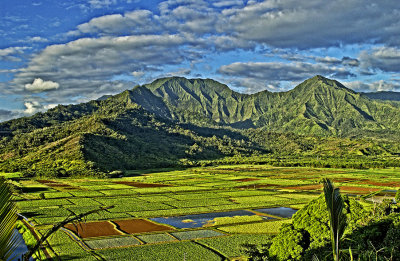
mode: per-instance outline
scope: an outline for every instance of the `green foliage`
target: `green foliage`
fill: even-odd
[[[400,189],[398,190],[397,191],[395,197],[395,199],[396,203],[400,203]]]
[[[17,236],[14,232],[15,227],[17,219],[17,211],[15,203],[12,200],[12,193],[10,188],[5,178],[0,177],[0,260],[7,260],[15,257],[14,251],[20,242]]]
[[[169,235],[165,233],[161,233],[163,234],[157,234],[141,235],[137,236],[140,240],[146,243],[155,243],[166,242],[174,241],[178,240]]]
[[[281,227],[280,232],[272,241],[272,243],[269,249],[269,255],[275,257],[279,260],[300,260],[305,251],[309,246],[310,241],[309,237],[309,233],[305,230],[301,229],[297,229],[291,224],[286,224]]]
[[[274,253],[278,253],[278,249],[285,249],[289,247],[292,249],[297,249],[295,253],[309,256],[310,258],[315,253],[321,253],[317,252],[322,248],[325,248],[330,243],[331,235],[329,221],[329,213],[323,196],[321,196],[317,199],[313,200],[307,205],[296,213],[293,217],[292,225],[283,227],[277,236],[273,241]],[[345,213],[348,226],[344,233],[348,234],[352,232],[363,220],[367,216],[367,212],[363,209],[361,205],[353,199],[345,197],[344,200],[344,213]],[[299,237],[300,235],[305,236],[308,240],[294,244],[292,240],[285,240],[286,234]]]
[[[171,233],[172,235],[180,240],[189,240],[201,238],[215,237],[220,236],[224,236],[226,235],[222,233],[214,230],[195,230],[191,231],[187,231],[173,232]]]
[[[123,247],[136,245],[140,245],[140,242],[136,238],[128,236],[128,237],[107,238],[103,239],[98,239],[86,241],[84,242],[92,249],[103,249],[108,248]]]
[[[64,232],[59,230],[53,234],[48,240],[49,243],[52,247],[55,252],[61,260],[80,260],[85,261],[83,260],[93,261],[97,260],[90,252],[86,251],[82,248],[74,241]]]
[[[236,235],[231,235],[224,237],[219,237],[200,239],[195,241],[214,249],[223,255],[227,257],[238,257],[243,255],[243,244],[260,246],[267,243],[268,243],[271,238],[270,235],[257,234],[259,235],[252,234],[240,234]],[[246,256],[251,256],[251,254],[246,254]]]
[[[334,259],[337,261],[339,260],[339,242],[344,232],[346,225],[346,217],[343,211],[344,207],[344,203],[338,188],[335,188],[329,179],[324,179],[323,181],[325,201],[329,214],[329,222],[331,234],[331,239],[333,255]]]
[[[398,156],[399,146],[400,103],[371,100],[346,88],[336,81],[317,76],[304,82],[289,92],[281,93],[263,92],[251,95],[240,94],[213,80],[189,79],[176,77],[160,79],[150,84],[137,87],[106,99],[70,106],[58,106],[45,113],[0,123],[0,172],[20,172],[26,177],[40,176],[55,177],[86,176],[116,177],[129,172],[126,170],[184,166],[188,167],[218,163],[227,157],[234,163],[255,162],[260,163],[264,162],[278,166],[340,167],[356,168],[400,166]],[[268,159],[258,157],[269,153]]]
[[[400,214],[396,213],[380,218],[376,217],[372,217],[365,225],[358,228],[351,234],[345,242],[347,247],[354,249],[355,257],[361,260],[363,260],[368,257],[376,257],[376,260],[396,260],[400,259],[400,251],[398,247],[400,240]]]
[[[218,229],[229,233],[243,233],[264,234],[278,234],[278,233],[283,225],[291,222],[292,221],[287,219],[285,220],[281,220],[261,222],[246,224],[235,224],[235,225],[219,227]],[[253,217],[249,220],[255,219],[259,216],[252,216]],[[217,225],[219,225],[218,222]]]
[[[213,252],[195,243],[188,241],[185,242],[181,242],[161,244],[151,245],[146,245],[138,247],[124,248],[124,252],[119,249],[102,250],[97,252],[106,260],[130,260],[134,261],[139,260],[153,260],[174,261],[179,260],[194,261],[203,260],[214,261],[218,261],[222,259],[219,256]]]

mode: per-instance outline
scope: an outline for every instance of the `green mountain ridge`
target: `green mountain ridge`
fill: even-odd
[[[165,78],[137,88],[133,92],[141,88],[147,88],[157,97],[162,100],[163,105],[157,106],[158,109],[162,107],[162,114],[147,105],[154,104],[155,98],[150,95],[134,100],[140,105],[159,116],[173,120],[201,125],[208,124],[227,126],[238,128],[266,128],[273,131],[290,131],[300,134],[332,135],[343,136],[353,135],[361,129],[368,132],[375,131],[379,132],[386,129],[397,130],[400,126],[399,115],[399,104],[390,104],[368,99],[361,95],[347,88],[339,82],[327,79],[321,76],[316,76],[304,82],[288,92],[274,93],[266,91],[251,95],[241,94],[230,90],[227,86],[209,79],[194,79],[190,80],[179,77]],[[387,118],[386,114],[392,114],[393,118]]]
[[[210,79],[187,79],[180,77],[163,78],[142,86],[138,86],[116,95],[76,105],[60,105],[44,113],[0,123],[0,171],[21,171],[29,175],[94,175],[115,170],[143,169],[187,165],[206,160],[218,160],[228,157],[257,157],[261,155],[277,155],[293,157],[313,157],[317,155],[331,157],[397,155],[399,151],[400,103],[372,100],[343,86],[339,82],[316,76],[304,82],[288,92],[276,93],[265,91],[251,95],[234,92],[225,85]]]
[[[375,92],[363,93],[361,94],[371,99],[383,100],[390,101],[400,101],[400,92],[386,91],[378,91],[380,92]]]

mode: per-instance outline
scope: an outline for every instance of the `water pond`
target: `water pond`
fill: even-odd
[[[20,240],[20,244],[17,247],[14,252],[14,258],[8,260],[11,261],[17,261],[21,259],[22,255],[29,251],[24,241],[22,236],[18,231],[16,228],[14,231],[14,233],[18,238]],[[30,261],[33,261],[33,258],[30,258]]]
[[[249,211],[243,210],[237,210],[239,211],[219,212],[212,213],[196,214],[181,216],[169,217],[165,217],[149,218],[152,220],[157,222],[167,224],[179,228],[196,228],[201,227],[213,220],[213,219],[221,217],[247,216],[252,216],[256,214]]]
[[[255,211],[259,212],[276,216],[284,218],[290,218],[299,210],[295,209],[286,207],[277,207],[273,208],[269,208],[259,209],[255,209]]]

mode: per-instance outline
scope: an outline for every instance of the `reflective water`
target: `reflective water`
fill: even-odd
[[[259,209],[255,209],[255,211],[259,212],[276,216],[284,218],[290,218],[299,210],[295,209],[286,207],[277,207],[273,208],[269,208]]]
[[[199,214],[195,214],[182,216],[169,217],[165,217],[149,218],[152,220],[157,222],[167,224],[179,228],[194,228],[201,227],[216,218],[221,217],[247,216],[251,216],[256,214],[249,211],[243,210],[237,210],[239,211],[219,212]]]

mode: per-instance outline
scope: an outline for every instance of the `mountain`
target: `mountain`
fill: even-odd
[[[131,92],[134,98],[137,92],[141,92],[140,98],[134,99],[139,105],[161,117],[172,120],[201,125],[211,125],[228,126],[236,128],[265,128],[272,131],[285,132],[289,131],[299,134],[334,135],[340,136],[363,135],[368,132],[379,133],[388,129],[396,131],[400,125],[399,104],[389,104],[371,100],[347,88],[339,82],[327,79],[321,76],[315,76],[299,85],[289,92],[275,93],[265,91],[250,95],[242,94],[232,91],[225,85],[209,79],[188,79],[177,77],[166,78],[157,80],[150,84],[138,87]],[[146,91],[146,95],[141,94]]]
[[[250,95],[234,92],[225,85],[210,79],[188,79],[177,77],[159,79],[149,84],[134,87],[119,94],[80,104],[66,106],[60,105],[44,113],[0,123],[0,171],[20,171],[28,175],[62,176],[69,175],[97,175],[115,170],[139,169],[189,165],[200,160],[218,160],[228,156],[250,157],[256,155],[285,155],[293,157],[323,155],[327,156],[386,155],[396,155],[399,151],[400,103],[372,100],[345,87],[339,82],[316,76],[304,82],[288,92],[274,93],[265,91]]]
[[[371,99],[383,100],[394,101],[400,101],[400,92],[385,91],[381,91],[379,92],[375,92],[363,93],[361,94]]]

